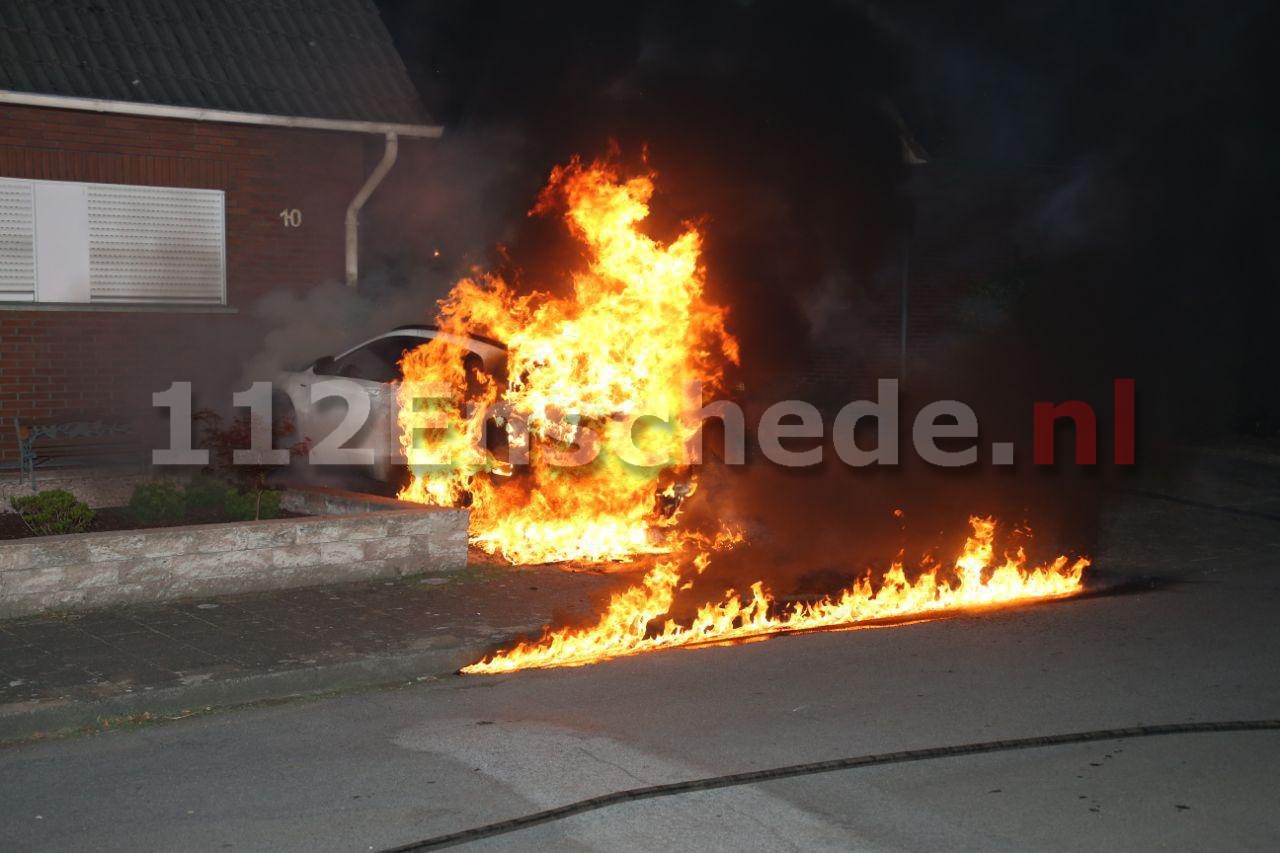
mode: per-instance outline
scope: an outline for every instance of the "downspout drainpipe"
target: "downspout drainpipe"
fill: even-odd
[[[348,206],[345,217],[346,239],[346,285],[354,289],[358,284],[359,270],[359,219],[362,208],[396,162],[398,150],[398,138],[395,132],[388,132],[385,137],[385,146],[383,156]]]

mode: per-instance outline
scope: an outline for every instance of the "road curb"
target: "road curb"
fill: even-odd
[[[158,718],[198,710],[213,710],[269,701],[315,696],[346,690],[395,686],[419,679],[455,674],[459,668],[478,659],[494,646],[489,642],[379,653],[355,659],[270,672],[257,672],[197,683],[159,688],[96,699],[62,699],[12,704],[0,708],[0,745],[97,726],[105,720],[149,714]]]

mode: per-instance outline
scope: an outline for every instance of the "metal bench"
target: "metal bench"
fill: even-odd
[[[78,418],[72,417],[53,420],[24,420],[15,416],[13,420],[18,440],[20,471],[20,483],[23,477],[30,479],[31,489],[35,490],[35,473],[37,465],[45,461],[77,459],[98,459],[106,457],[135,457],[140,451],[142,446],[127,422],[113,420]]]

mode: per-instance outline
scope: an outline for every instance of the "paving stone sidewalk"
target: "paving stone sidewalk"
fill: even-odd
[[[0,742],[145,711],[158,714],[403,681],[448,673],[519,635],[533,633],[552,618],[593,611],[610,591],[629,582],[629,576],[573,573],[551,568],[511,569],[475,564],[456,579],[414,578],[346,584],[75,613],[54,613],[0,621]]]
[[[0,621],[0,743],[144,713],[162,715],[355,688],[377,686],[448,674],[517,636],[535,634],[542,625],[595,614],[609,593],[636,581],[637,573],[597,574],[550,568],[511,569],[474,554],[472,565],[455,579],[413,577],[73,613],[54,613]],[[1114,494],[1104,525],[1099,564],[1131,574],[1194,572],[1224,555],[1256,548],[1261,536],[1273,553],[1280,553],[1280,453],[1230,447],[1224,450],[1187,452],[1186,463],[1171,482],[1143,482],[1149,493]]]

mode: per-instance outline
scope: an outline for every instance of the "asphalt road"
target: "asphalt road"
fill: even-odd
[[[1280,523],[1136,502],[1110,526],[1112,568],[1161,575],[1174,582],[1151,590],[899,627],[783,638],[741,646],[673,651],[575,669],[445,679],[404,690],[230,713],[98,736],[19,747],[0,752],[0,847],[16,850],[371,850],[462,829],[625,788],[846,756],[1141,724],[1280,717]],[[471,844],[475,850],[915,850],[1280,849],[1280,732],[1190,735],[1045,748],[843,771],[620,805]]]

